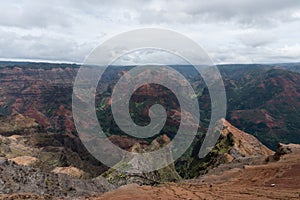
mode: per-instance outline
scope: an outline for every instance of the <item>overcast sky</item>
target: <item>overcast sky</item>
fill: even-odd
[[[186,35],[201,45],[209,55],[215,63],[261,63],[300,62],[300,0],[294,0],[200,0],[170,1],[166,0],[148,1],[135,0],[118,2],[113,0],[103,1],[92,0],[82,1],[71,0],[67,1],[61,0],[42,1],[38,0],[11,0],[9,1],[0,1],[0,60],[13,60],[20,59],[76,62],[81,63],[84,59],[97,45],[116,34],[136,28],[151,27],[158,27],[170,29]]]

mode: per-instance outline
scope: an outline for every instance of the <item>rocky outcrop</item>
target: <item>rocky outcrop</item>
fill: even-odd
[[[185,178],[192,178],[197,177],[206,173],[210,170],[220,165],[221,164],[235,162],[240,162],[244,159],[248,159],[252,157],[258,157],[265,158],[268,156],[273,155],[274,152],[269,149],[253,136],[240,130],[233,126],[227,121],[225,119],[221,119],[218,123],[222,123],[223,127],[222,130],[214,130],[219,132],[220,136],[218,141],[205,158],[199,159],[197,153],[194,157],[186,159],[185,163],[180,162],[176,165],[181,175]],[[181,164],[183,166],[177,166]]]
[[[0,193],[4,194],[19,193],[33,193],[37,195],[50,195],[53,197],[70,197],[89,196],[98,193],[102,193],[110,190],[115,187],[110,184],[103,178],[99,177],[95,179],[86,180],[84,179],[75,179],[63,174],[46,173],[41,171],[40,169],[34,168],[18,165],[13,162],[9,161],[5,158],[0,158]]]
[[[155,185],[164,182],[176,181],[181,179],[177,172],[173,163],[163,168],[150,172],[146,172],[140,173],[143,171],[151,171],[146,169],[153,164],[151,158],[149,158],[148,163],[142,163],[138,160],[134,158],[133,159],[129,158],[125,158],[113,168],[116,169],[111,168],[102,175],[111,183],[118,186],[134,183],[141,185]],[[131,147],[131,152],[141,153],[158,150],[159,149],[170,142],[170,140],[167,135],[163,135],[152,141],[150,145],[146,146],[139,143],[137,143]],[[166,162],[172,159],[171,152],[169,150],[169,154],[165,154],[161,159],[161,162]],[[123,172],[125,168],[127,172]]]
[[[221,132],[221,137],[226,138],[230,141],[231,145],[230,149],[228,150],[228,154],[232,156],[235,159],[243,157],[262,156],[268,156],[274,153],[273,151],[268,148],[264,145],[257,139],[254,136],[244,132],[231,125],[229,122],[224,119],[222,119],[223,126],[223,130]]]
[[[300,145],[298,144],[286,144],[280,143],[279,142],[278,147],[274,155],[271,155],[266,158],[266,160],[267,162],[278,161],[282,158],[281,157],[287,154],[295,153],[300,152]]]
[[[38,160],[37,158],[30,156],[20,156],[13,158],[9,159],[9,160],[14,162],[19,165],[30,166],[35,166],[37,164]]]
[[[111,135],[110,137],[109,135],[109,140],[115,145],[125,150],[130,150],[133,146],[138,144],[144,147],[150,145],[144,140],[140,139],[136,139],[125,136],[117,135]]]
[[[85,172],[75,167],[70,166],[68,167],[57,167],[53,170],[51,171],[54,173],[61,174],[65,174],[71,177],[76,178],[84,178],[88,176]]]
[[[34,132],[20,135],[4,136],[0,135],[0,155],[9,159],[17,164],[35,167],[47,172],[50,172],[57,167],[68,167],[73,166],[84,172],[85,175],[81,178],[94,177],[98,176],[108,168],[103,165],[89,154],[84,148],[79,139],[75,137],[71,137],[65,134],[51,134]]]

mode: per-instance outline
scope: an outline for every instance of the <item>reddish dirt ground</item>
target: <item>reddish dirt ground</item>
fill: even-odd
[[[282,156],[279,161],[261,165],[244,166],[243,168],[233,168],[229,170],[221,170],[217,173],[208,175],[201,178],[178,183],[168,183],[157,186],[148,186],[128,185],[102,195],[89,198],[91,200],[129,200],[133,199],[154,200],[159,199],[163,200],[184,199],[196,200],[201,199],[228,199],[232,200],[237,199],[254,199],[258,200],[265,199],[300,199],[300,149],[293,149],[293,153]]]

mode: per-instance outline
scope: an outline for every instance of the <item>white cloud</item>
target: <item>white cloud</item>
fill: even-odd
[[[173,1],[163,0],[141,1],[136,0],[130,1],[102,1],[92,0],[88,1],[72,0],[61,1],[57,0],[49,1],[27,0],[0,1],[0,58],[11,59],[19,58],[30,59],[60,60],[82,62],[86,55],[101,42],[115,34],[135,28],[152,26],[172,29],[188,36],[200,44],[208,53],[216,63],[259,62],[300,61],[298,44],[300,44],[299,30],[300,24],[300,4],[298,0],[275,1],[271,0],[260,1],[256,0],[249,0],[241,1],[237,0],[225,1],[221,0],[203,1],[190,0],[184,1]],[[152,53],[153,59],[159,59],[160,52]],[[167,63],[169,58],[160,56]],[[127,63],[135,60],[127,58]],[[135,55],[136,63],[139,58]]]

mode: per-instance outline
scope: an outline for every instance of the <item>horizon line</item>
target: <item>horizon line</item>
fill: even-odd
[[[14,59],[0,58],[0,62],[16,62],[23,63],[21,62],[35,63],[56,64],[60,64],[81,65],[85,63],[61,60],[54,60],[36,59]],[[300,61],[296,61],[292,62],[271,62],[253,63],[217,63],[213,65],[249,65],[254,64],[252,65],[258,64],[262,65],[264,64],[268,65],[277,64],[295,64],[300,63]],[[141,64],[122,64],[118,65],[114,65],[117,66],[130,66],[143,65]],[[183,66],[188,64],[162,64],[165,65],[175,65],[179,66],[181,65]],[[149,64],[144,64],[147,65]],[[114,66],[113,64],[112,66]]]

